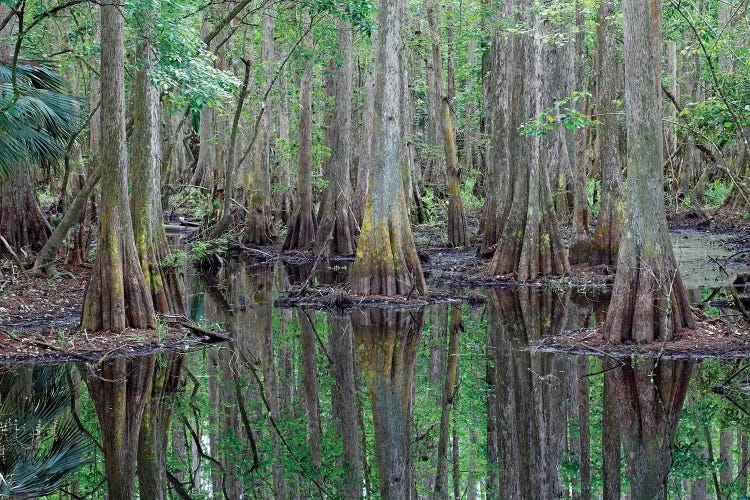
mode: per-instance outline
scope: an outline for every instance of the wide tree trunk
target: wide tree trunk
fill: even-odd
[[[425,280],[413,240],[399,162],[399,152],[404,140],[401,134],[401,110],[399,97],[402,89],[401,53],[402,49],[401,32],[403,9],[403,0],[379,0],[378,5],[378,31],[375,100],[376,104],[373,151],[368,194],[361,232],[352,273],[352,289],[358,295],[408,295],[415,292],[425,293]]]
[[[312,246],[315,240],[317,221],[313,213],[312,184],[312,83],[314,69],[312,29],[304,35],[303,42],[305,49],[310,56],[305,64],[300,85],[299,144],[299,154],[297,186],[297,202],[295,212],[290,222],[283,246],[283,250],[307,249]],[[310,24],[309,14],[305,14],[304,28]]]
[[[139,12],[137,56],[139,65],[134,75],[133,107],[134,115],[131,154],[132,175],[131,208],[135,241],[143,274],[150,291],[155,310],[160,313],[184,314],[183,294],[176,267],[164,264],[171,252],[164,227],[161,199],[161,169],[162,155],[160,97],[160,89],[152,84],[150,76],[155,67],[157,55],[152,44],[154,33],[152,14],[158,7],[158,0],[152,0],[150,6],[146,6]]]
[[[543,19],[531,9],[524,8],[524,23],[534,28],[533,34],[523,33],[516,36],[513,58],[513,70],[524,79],[524,85],[511,86],[509,118],[505,124],[509,136],[510,162],[514,165],[510,177],[508,197],[504,203],[508,208],[507,217],[489,271],[495,275],[516,275],[519,280],[532,280],[544,275],[562,275],[569,271],[567,253],[562,241],[552,202],[552,196],[545,163],[540,152],[541,138],[536,136],[518,137],[517,130],[531,116],[539,116],[543,110],[541,95],[546,72],[541,39],[543,34]],[[493,135],[499,134],[500,118],[493,125]],[[494,113],[500,113],[499,107]]]
[[[337,30],[338,54],[331,58],[326,76],[326,87],[328,94],[334,101],[333,109],[327,112],[326,140],[331,150],[331,157],[324,172],[328,185],[322,204],[314,247],[316,254],[326,248],[332,254],[353,255],[356,249],[355,238],[357,231],[357,224],[351,207],[353,196],[350,174],[352,148],[351,147],[351,99],[354,71],[354,65],[352,49],[353,41],[352,25],[341,20]]]
[[[14,172],[6,176],[0,176],[0,234],[8,243],[13,250],[17,252],[23,249],[35,252],[40,250],[44,245],[50,233],[38,204],[30,174],[30,166],[24,165]],[[4,249],[0,246],[0,253],[5,253]]]
[[[134,240],[133,227],[128,197],[128,172],[127,168],[124,105],[125,90],[124,81],[124,20],[119,6],[112,1],[108,0],[101,5],[101,68],[100,73],[102,84],[101,127],[102,203],[96,260],[85,294],[81,328],[90,332],[102,330],[121,331],[128,327],[139,328],[156,328],[155,312],[150,290],[144,278]]]
[[[680,330],[694,327],[694,321],[670,243],[664,207],[662,162],[660,44],[661,4],[660,0],[624,0],[623,7],[627,140],[628,185],[627,190],[627,214],[624,233],[620,243],[616,278],[606,323],[606,334],[609,341],[619,342],[629,339],[640,341],[669,340]]]
[[[487,169],[484,182],[485,202],[482,215],[483,222],[482,241],[480,247],[480,254],[485,257],[492,257],[508,216],[507,202],[511,186],[511,144],[518,139],[516,130],[512,126],[512,119],[519,126],[523,117],[511,117],[511,100],[516,84],[516,79],[520,79],[522,67],[519,55],[521,38],[505,30],[495,28],[491,37],[491,50],[484,53],[482,60],[483,74],[489,74],[483,83],[486,117],[484,121],[490,141],[488,154]],[[498,21],[515,24],[522,22],[520,10],[514,9],[514,1],[504,2]]]
[[[667,477],[672,464],[671,447],[694,364],[692,360],[677,360],[633,359],[628,359],[622,367],[614,371],[614,379],[611,388],[616,394],[621,423],[621,433],[630,483],[632,498],[667,499]]]
[[[385,500],[392,499],[402,500],[415,498],[411,450],[411,438],[414,372],[416,361],[416,352],[423,321],[423,312],[368,309],[359,309],[352,312],[352,323],[371,402],[374,427],[376,452],[380,482],[380,497]]]
[[[495,397],[497,417],[499,481],[499,494],[501,498],[525,499],[530,498],[561,498],[563,493],[561,481],[557,469],[564,457],[565,405],[563,389],[569,383],[565,379],[553,384],[548,376],[564,377],[565,370],[557,363],[554,354],[531,353],[528,348],[529,341],[537,340],[546,335],[559,333],[564,325],[569,298],[567,293],[558,293],[551,290],[539,291],[526,288],[519,290],[491,290],[489,296],[487,333],[494,345],[495,369]]]
[[[135,497],[136,458],[138,449],[139,433],[144,410],[150,396],[155,359],[153,355],[128,360],[123,358],[105,362],[96,373],[88,374],[86,379],[90,396],[94,403],[101,430],[105,473],[107,480],[108,498],[112,500],[129,500]]]
[[[619,147],[619,126],[617,122],[617,111],[615,100],[619,98],[622,85],[616,65],[618,60],[615,36],[614,2],[610,0],[603,0],[598,10],[597,41],[597,71],[596,108],[597,120],[601,123],[597,132],[597,161],[601,174],[601,183],[600,208],[595,231],[591,244],[590,263],[594,265],[614,265],[617,260],[625,208],[622,196],[622,164]]]

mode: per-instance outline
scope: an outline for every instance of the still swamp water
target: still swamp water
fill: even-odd
[[[545,336],[602,323],[608,297],[585,289],[546,289],[531,287],[476,290],[487,299],[478,305],[450,302],[410,308],[353,308],[343,312],[277,307],[273,304],[290,284],[305,282],[310,269],[278,261],[259,265],[230,260],[225,268],[211,276],[186,272],[188,311],[194,321],[222,326],[235,341],[200,351],[171,353],[91,364],[5,367],[0,376],[0,495],[45,495],[50,498],[106,498],[108,488],[131,488],[142,498],[479,498],[742,498],[748,493],[748,435],[750,431],[750,357],[732,359],[587,356],[535,351],[532,344]],[[694,303],[730,282],[735,272],[748,270],[740,262],[724,260],[735,251],[716,238],[680,232],[672,237]],[[317,270],[318,283],[346,281],[346,265],[340,263]],[[717,292],[708,312],[732,315]],[[107,484],[106,472],[118,475]]]

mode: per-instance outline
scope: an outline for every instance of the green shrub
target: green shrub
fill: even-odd
[[[730,186],[719,179],[714,181],[707,186],[703,193],[703,201],[709,207],[717,207],[723,204],[723,203],[729,194],[731,189]]]

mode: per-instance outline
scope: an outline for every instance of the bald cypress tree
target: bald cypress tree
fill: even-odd
[[[638,341],[668,340],[681,330],[695,326],[691,310],[670,242],[665,214],[663,188],[661,107],[660,92],[661,79],[660,66],[661,4],[660,0],[624,0],[623,5],[627,146],[628,182],[626,196],[626,219],[618,256],[617,273],[606,322],[606,334],[610,341],[618,342],[630,339]]]
[[[403,71],[401,67],[403,0],[380,0],[378,4],[376,73],[375,96],[375,118],[371,169],[362,227],[352,273],[352,290],[358,294],[406,295],[415,291],[425,293],[425,281],[417,254],[410,225],[399,159],[400,147],[405,147],[402,135],[400,98],[402,90]]]

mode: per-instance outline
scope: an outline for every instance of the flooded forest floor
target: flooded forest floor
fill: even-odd
[[[502,288],[551,288],[570,291],[572,302],[584,301],[600,312],[590,327],[544,338],[531,345],[531,349],[611,356],[638,354],[675,357],[744,356],[750,354],[750,334],[747,312],[750,307],[750,284],[743,284],[750,276],[750,221],[715,216],[711,219],[687,214],[670,220],[673,247],[698,321],[696,330],[684,332],[671,341],[648,344],[608,345],[604,339],[600,326],[608,303],[615,272],[612,266],[575,265],[568,276],[541,279],[531,283],[520,283],[511,276],[489,276],[489,260],[478,257],[475,249],[454,249],[444,246],[445,226],[441,224],[414,226],[415,239],[428,286],[427,297],[357,297],[350,294],[348,277],[354,257],[330,258],[303,252],[283,252],[277,247],[251,248],[230,244],[222,259],[209,259],[209,265],[195,266],[189,261],[181,272],[186,276],[199,275],[207,287],[220,286],[216,280],[217,270],[230,259],[283,266],[288,281],[275,299],[275,307],[308,307],[322,309],[344,309],[374,307],[400,308],[450,302],[465,302],[470,306],[483,307],[487,299],[487,290]],[[90,266],[57,265],[61,272],[54,276],[21,274],[10,262],[0,263],[0,364],[70,361],[101,362],[109,357],[152,353],[165,350],[190,349],[223,339],[222,335],[175,318],[160,318],[156,330],[128,330],[119,335],[91,335],[78,329],[84,292],[90,271]]]

